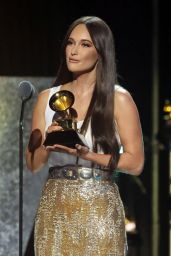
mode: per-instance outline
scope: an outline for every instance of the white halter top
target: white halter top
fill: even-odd
[[[72,165],[76,163],[76,157],[66,153],[56,152],[51,152],[49,158],[48,163],[50,167],[53,166],[59,165],[61,166],[69,164],[73,164]],[[49,100],[52,95],[58,91],[59,91],[61,86],[57,86],[50,89],[49,96],[47,103],[47,105],[45,111],[45,131],[47,130],[48,126],[50,126],[52,122],[53,117],[55,113],[49,106]],[[85,138],[90,150],[92,150],[93,146],[92,141],[91,130],[90,123],[89,125],[87,131],[85,135]],[[84,160],[80,158],[79,159],[78,164],[83,166],[86,167],[91,167],[91,161]],[[77,126],[79,130],[83,122],[83,120],[79,121],[78,120]]]

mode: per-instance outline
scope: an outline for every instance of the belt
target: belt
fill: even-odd
[[[104,170],[92,168],[83,167],[75,166],[66,166],[62,167],[56,166],[58,167],[50,167],[49,170],[49,179],[59,179],[78,180],[87,180],[91,179],[94,180],[107,181],[111,181],[112,179],[112,172],[108,170]]]

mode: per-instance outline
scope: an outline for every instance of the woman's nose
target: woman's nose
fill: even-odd
[[[77,55],[78,53],[78,46],[74,45],[71,50],[71,54],[73,55]]]

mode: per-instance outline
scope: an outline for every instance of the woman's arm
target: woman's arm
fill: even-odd
[[[136,106],[131,96],[125,89],[122,88],[116,91],[115,103],[115,116],[118,128],[119,135],[121,140],[121,143],[123,147],[123,152],[120,157],[117,168],[123,172],[135,175],[139,175],[142,171],[144,164],[144,149],[142,135],[141,126],[138,111]]]
[[[117,125],[118,132],[120,137],[121,143],[123,147],[123,152],[120,157],[117,168],[119,170],[122,172],[127,173],[134,175],[139,175],[142,171],[144,163],[144,151],[140,121],[138,112],[135,104],[130,94],[124,89],[120,87],[120,89],[115,92],[115,118]],[[98,154],[93,152],[89,152],[82,157],[85,159],[90,160],[96,163],[104,166],[108,166],[111,156],[106,154]]]
[[[29,169],[34,172],[39,169],[46,163],[48,159],[49,153],[42,145],[44,140],[45,124],[45,110],[48,98],[49,92],[49,90],[45,90],[39,94],[38,98],[33,111],[32,120],[32,125],[30,138],[29,143],[26,150],[26,162],[28,169]]]

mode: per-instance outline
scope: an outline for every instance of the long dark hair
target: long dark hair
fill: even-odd
[[[98,54],[98,60],[96,74],[96,82],[94,90],[90,104],[82,127],[82,132],[86,130],[91,119],[91,128],[93,140],[94,150],[97,152],[100,148],[104,153],[112,155],[109,166],[109,169],[115,169],[119,158],[119,148],[118,143],[116,137],[116,131],[114,119],[114,94],[115,92],[114,87],[117,82],[116,68],[115,61],[115,53],[113,36],[111,31],[108,25],[101,19],[97,17],[91,16],[82,17],[73,22],[69,28],[64,39],[61,51],[61,62],[58,71],[57,78],[54,84],[54,86],[61,84],[65,84],[73,79],[72,73],[69,71],[66,64],[65,51],[68,39],[72,31],[77,25],[84,23],[90,35]]]

